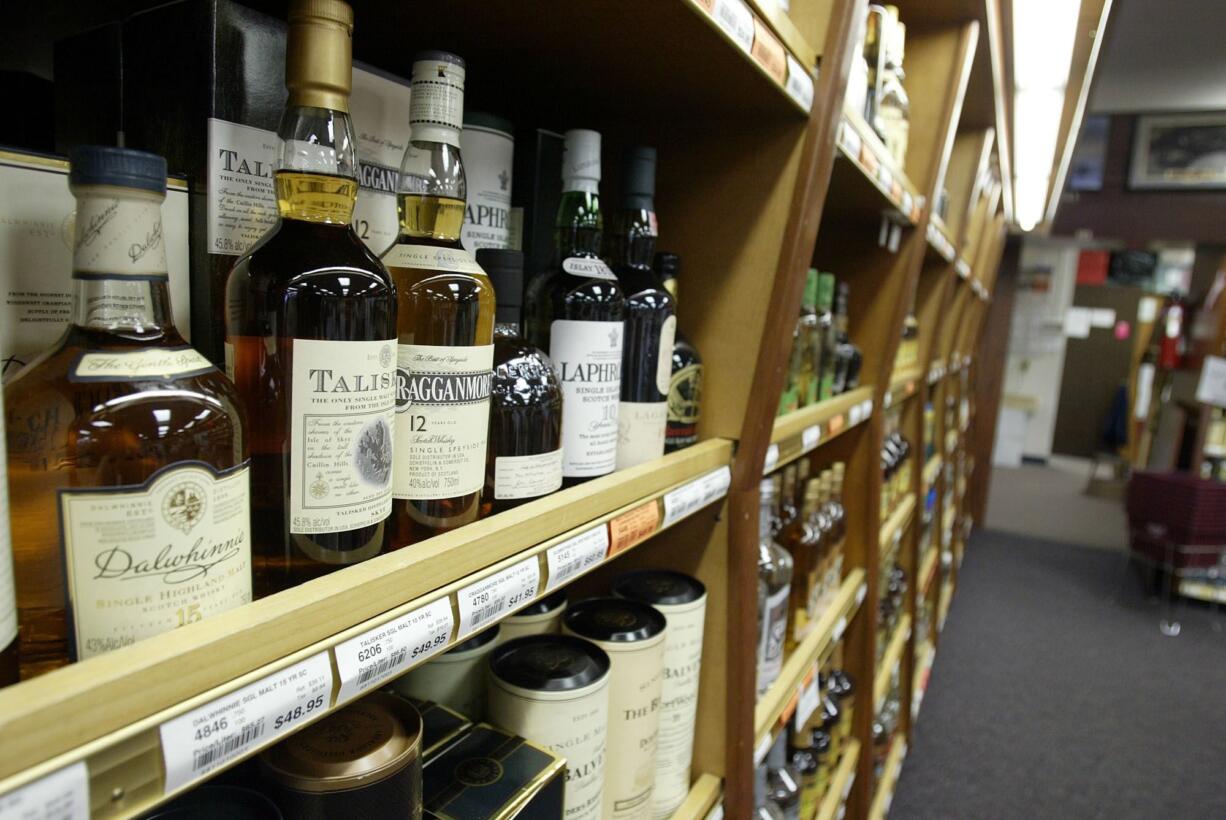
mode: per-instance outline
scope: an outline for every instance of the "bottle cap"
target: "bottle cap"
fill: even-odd
[[[648,604],[666,606],[687,604],[698,600],[706,594],[705,586],[695,578],[679,572],[668,570],[641,570],[621,575],[613,584],[614,595]]]
[[[341,0],[294,0],[287,15],[288,31],[286,50],[286,85],[289,92],[289,104],[322,108],[344,112],[348,112],[348,97],[352,87],[352,48],[353,14],[351,7]]]
[[[612,643],[629,643],[649,640],[663,633],[666,627],[666,620],[663,614],[651,606],[637,601],[612,598],[592,598],[577,603],[571,606],[563,617],[563,624],[567,630],[588,640]]]
[[[818,303],[818,285],[819,275],[816,268],[811,268],[807,271],[803,298],[802,299],[802,306],[811,307],[816,307]]]
[[[623,156],[623,177],[622,208],[634,210],[654,210],[655,179],[657,152],[653,146],[629,146]]]
[[[580,129],[566,131],[562,162],[563,190],[594,190],[601,178],[601,162],[600,158],[601,136],[597,131]],[[587,185],[576,188],[569,187],[571,184],[583,182]]]
[[[495,291],[496,303],[496,322],[517,323],[523,303],[524,261],[523,252],[504,249],[483,248],[476,251],[475,257],[478,264],[490,279]]]
[[[463,124],[463,105],[466,62],[455,54],[444,51],[424,51],[415,55],[411,76],[411,91],[409,103],[409,120],[412,131],[411,137],[413,141],[440,142],[459,147],[459,133]]]
[[[152,153],[119,147],[83,145],[75,148],[70,152],[69,186],[110,185],[151,191],[164,195],[166,190],[167,164],[163,157]]]
[[[577,690],[596,683],[608,675],[611,663],[606,652],[591,642],[577,637],[551,634],[526,636],[508,641],[495,649],[490,659],[490,671],[493,676],[511,685],[524,689],[555,692]]]

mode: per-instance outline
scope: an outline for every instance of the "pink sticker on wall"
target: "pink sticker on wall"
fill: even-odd
[[[1116,339],[1122,341],[1128,339],[1131,334],[1131,327],[1129,322],[1125,320],[1120,320],[1115,324],[1114,331],[1114,335]]]

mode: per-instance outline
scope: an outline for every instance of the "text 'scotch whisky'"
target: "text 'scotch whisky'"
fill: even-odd
[[[208,360],[186,344],[172,323],[161,216],[167,164],[160,156],[118,148],[82,147],[73,152],[69,182],[77,201],[74,248],[74,303],[72,323],[54,347],[30,363],[6,388],[6,434],[23,678],[115,649],[248,602],[252,596],[249,482],[244,416],[233,386]]]
[[[352,10],[340,0],[306,0],[291,4],[286,61],[287,107],[278,130],[280,153],[275,178],[279,219],[235,265],[227,282],[226,363],[253,420],[252,466],[255,593],[259,597],[376,555],[388,546],[390,531],[396,347],[395,289],[386,270],[350,226],[358,188],[354,131],[348,113],[351,67]]]

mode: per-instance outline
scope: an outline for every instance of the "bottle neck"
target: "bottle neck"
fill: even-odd
[[[610,238],[609,262],[616,266],[623,266],[649,270],[655,254],[657,235],[657,222],[655,212],[649,207],[641,209],[625,209],[618,211],[614,219],[615,229]]]
[[[519,321],[505,321],[499,320],[495,322],[494,331],[494,337],[497,339],[508,339],[521,337],[521,326]]]
[[[565,182],[555,222],[555,245],[561,259],[575,256],[598,257],[600,253],[603,227],[603,220],[595,181],[589,186],[579,186],[578,183],[589,181]],[[591,190],[579,190],[580,187],[590,187]]]
[[[464,221],[466,202],[466,174],[457,137],[452,141],[412,140],[407,148],[400,170],[397,187],[397,198],[400,221],[400,240],[432,240],[436,242],[458,244]],[[437,131],[445,126],[433,126]]]
[[[772,522],[774,517],[775,499],[773,494],[762,493],[759,522],[759,539],[763,541],[770,540],[771,536]]]
[[[279,129],[280,153],[275,183],[279,212],[282,218],[324,224],[348,225],[352,219],[358,188],[355,140],[349,114],[332,109],[290,104],[283,115]]]

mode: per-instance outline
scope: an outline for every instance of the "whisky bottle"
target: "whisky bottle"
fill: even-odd
[[[792,614],[791,628],[788,632],[788,647],[793,646],[802,640],[813,618],[810,602],[815,584],[819,578],[817,561],[821,535],[817,513],[817,480],[810,480],[804,487],[804,502],[800,515],[780,533],[779,543],[791,554],[793,561],[793,581],[790,595],[791,601],[789,606]]]
[[[286,66],[287,104],[279,129],[279,155],[275,178],[279,219],[234,266],[227,281],[226,366],[258,427],[253,431],[252,464],[255,589],[257,598],[375,556],[387,547],[390,531],[396,350],[396,306],[394,286],[384,266],[359,238],[351,225],[358,187],[354,131],[348,112],[351,69],[352,10],[340,0],[298,0],[290,5]]]
[[[7,481],[7,474],[0,481],[0,687],[15,683],[19,679],[17,603],[14,584],[10,534]],[[4,405],[2,389],[0,392],[0,463],[5,463]]]
[[[835,303],[834,325],[836,329],[837,343],[835,351],[835,362],[834,389],[837,394],[854,389],[857,385],[862,362],[862,354],[859,347],[851,342],[848,334],[849,322],[848,312],[849,296],[849,286],[845,281],[838,285]]]
[[[613,229],[606,237],[606,258],[616,274],[625,298],[624,336],[618,421],[617,469],[624,469],[663,456],[665,446],[672,353],[675,339],[676,321],[673,297],[660,283],[652,267],[658,230],[654,205],[656,149],[645,146],[632,146],[624,154],[621,206],[614,216]]]
[[[72,152],[69,185],[77,200],[73,266],[73,320],[56,344],[21,371],[6,388],[6,440],[23,678],[110,651],[251,601],[252,569],[248,455],[244,416],[234,387],[207,359],[187,345],[173,324],[161,216],[166,180],[166,162],[157,155],[117,148],[83,146]]]
[[[671,358],[671,371],[668,398],[668,420],[666,429],[665,452],[670,453],[692,445],[698,442],[697,427],[700,418],[703,365],[698,352],[678,327],[676,331]],[[654,266],[662,287],[672,295],[675,304],[678,297],[678,277],[680,262],[676,254],[660,252],[655,255]]]
[[[792,330],[787,371],[777,413],[781,416],[794,412],[800,407],[800,384],[803,352],[800,338],[799,325],[793,325]]]
[[[477,252],[477,261],[489,276],[497,296],[496,322],[494,332],[494,368],[484,489],[482,499],[482,516],[494,514],[558,490],[562,483],[562,390],[552,363],[540,350],[528,344],[521,336],[523,292],[523,254],[518,251],[483,249]]]
[[[529,285],[527,311],[529,343],[547,352],[559,376],[563,394],[563,475],[566,486],[613,472],[617,462],[619,397],[625,310],[623,294],[616,277],[600,257],[603,222],[598,193],[600,177],[600,134],[587,130],[567,131],[562,163],[563,190],[555,221],[555,262],[548,271],[535,275]]]
[[[464,60],[445,51],[427,51],[416,56],[412,69],[410,107],[411,134],[399,175],[397,198],[400,220],[399,237],[382,258],[396,286],[399,332],[393,484],[393,547],[400,548],[478,519],[485,472],[493,357],[494,291],[485,273],[460,243],[466,207],[466,180],[460,147],[465,69]]]
[[[820,273],[818,277],[816,300],[816,308],[818,320],[818,332],[821,348],[818,369],[818,378],[819,400],[826,400],[834,396],[835,354],[838,342],[837,331],[834,320],[833,312],[835,284],[834,274],[829,273]]]
[[[758,615],[759,629],[757,652],[757,688],[760,696],[777,679],[781,671],[788,626],[788,612],[793,570],[792,557],[772,537],[771,528],[776,492],[774,481],[765,478],[760,484],[759,555],[758,561],[759,589]]]

